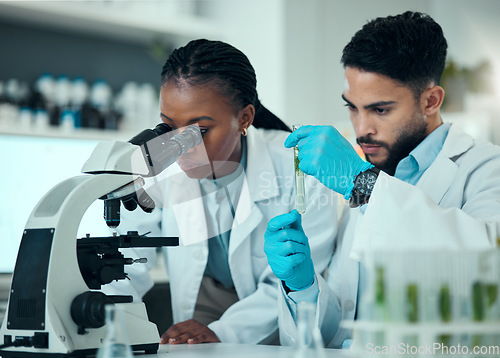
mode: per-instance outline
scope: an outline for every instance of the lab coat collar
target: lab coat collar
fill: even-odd
[[[256,203],[279,195],[279,187],[277,186],[276,173],[271,157],[267,149],[267,144],[259,131],[251,125],[248,129],[247,142],[247,161],[246,174],[235,216],[229,242],[229,255],[231,256],[263,219],[263,215]],[[232,267],[232,270],[236,268]]]
[[[255,127],[251,126],[248,128],[247,145],[247,172],[251,176],[248,181],[249,191],[251,194],[251,201],[256,202],[266,200],[278,196],[280,193],[275,168],[268,150],[267,144],[262,135]]]
[[[461,155],[470,149],[474,144],[474,139],[469,135],[463,132],[456,127],[451,124],[448,135],[445,141],[443,146],[442,153],[448,158],[454,161],[453,157],[454,158]]]
[[[474,145],[474,139],[470,136],[462,132],[452,125],[450,129],[441,151],[428,169],[422,176],[416,185],[424,190],[432,199],[437,204],[439,204],[451,185],[458,170],[458,167],[455,162],[456,158],[468,151]]]

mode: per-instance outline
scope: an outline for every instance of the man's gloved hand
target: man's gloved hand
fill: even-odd
[[[314,281],[314,267],[310,251],[308,240],[302,228],[301,221],[301,216],[295,209],[292,212],[280,215],[275,217],[269,221],[265,235],[265,239],[264,250],[267,256],[269,264],[275,275],[286,284],[289,289],[296,291],[302,290],[308,288]]]
[[[354,180],[358,174],[374,166],[373,165],[361,159],[352,146],[333,126],[302,126],[290,134],[287,138],[284,144],[288,149],[297,145],[299,149],[298,158],[300,162],[299,167],[304,173],[313,176],[330,189],[343,195],[346,200],[350,198],[353,187]]]

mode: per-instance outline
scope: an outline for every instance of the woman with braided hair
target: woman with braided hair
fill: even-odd
[[[224,42],[199,39],[175,50],[166,61],[161,74],[160,115],[163,122],[178,131],[191,124],[198,126],[203,135],[203,142],[180,157],[175,164],[168,168],[164,188],[164,208],[147,215],[141,212],[123,213],[122,222],[126,227],[143,232],[151,231],[152,235],[175,236],[180,237],[180,247],[162,248],[170,284],[174,324],[162,336],[162,342],[171,344],[215,342],[276,344],[278,325],[278,281],[269,267],[263,247],[266,226],[270,218],[295,209],[295,197],[293,151],[284,148],[283,143],[290,130],[283,122],[260,103],[256,89],[256,78],[254,70],[247,57],[239,50]],[[336,219],[337,197],[311,177],[306,182],[307,207],[304,217],[304,229],[310,238],[311,254],[317,270],[321,271],[325,269],[331,256],[336,228],[331,222]],[[128,271],[135,298],[141,298],[153,285],[145,270],[141,272],[135,268]]]

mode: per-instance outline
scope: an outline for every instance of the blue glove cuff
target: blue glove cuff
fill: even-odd
[[[284,287],[287,294],[290,292],[297,291],[301,291],[306,289],[310,287],[314,282],[314,274],[313,274],[311,282],[303,287],[298,288],[290,285],[283,281],[285,287]],[[286,289],[288,288],[289,290]]]

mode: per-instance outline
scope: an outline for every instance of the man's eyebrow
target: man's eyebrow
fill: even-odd
[[[354,108],[356,108],[356,106],[345,97],[343,93],[341,96],[344,101],[347,102],[348,105]]]
[[[214,121],[214,119],[208,116],[200,116],[189,120],[188,122],[191,124],[204,120],[207,120]],[[160,113],[161,117],[165,118],[166,119],[171,122],[175,122],[172,119],[162,113]]]
[[[396,103],[396,101],[379,101],[365,106],[362,108],[367,109],[369,109],[386,106],[391,105]],[[350,106],[354,108],[356,108],[356,106],[351,102],[342,94],[342,99]]]

